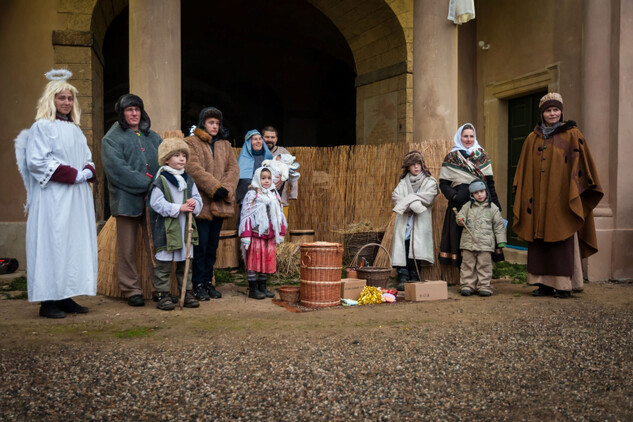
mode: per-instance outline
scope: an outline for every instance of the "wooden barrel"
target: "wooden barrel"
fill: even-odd
[[[310,307],[325,307],[338,306],[340,303],[342,258],[343,249],[341,244],[337,243],[321,242],[316,242],[312,243],[304,243],[300,245],[300,300],[302,305]]]
[[[220,233],[219,243],[217,248],[216,261],[214,268],[223,269],[235,269],[239,267],[239,239],[237,235],[237,230],[222,230]]]
[[[311,243],[315,241],[315,231],[310,229],[311,230],[305,230],[289,230],[290,238],[290,242],[300,244],[307,243]]]

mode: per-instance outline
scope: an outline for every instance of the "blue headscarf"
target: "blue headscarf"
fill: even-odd
[[[257,153],[252,151],[251,138],[255,135],[261,135],[259,131],[252,129],[245,136],[245,141],[237,161],[240,171],[239,179],[252,179],[255,169],[255,159],[254,155],[261,155],[261,152]],[[262,141],[262,149],[264,157],[260,162],[267,159],[272,159],[273,157],[265,142]]]

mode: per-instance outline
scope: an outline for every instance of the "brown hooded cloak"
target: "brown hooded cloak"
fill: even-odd
[[[592,211],[599,202],[603,195],[596,168],[584,136],[573,121],[568,121],[556,129],[550,138],[544,140],[541,128],[537,125],[524,142],[513,184],[513,191],[516,195],[513,210],[513,230],[523,240],[530,242],[541,240],[545,242],[557,242],[565,240],[578,233],[581,255],[587,257],[597,252],[597,241]]]

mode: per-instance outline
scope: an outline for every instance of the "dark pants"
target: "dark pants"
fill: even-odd
[[[399,275],[408,275],[410,280],[414,281],[418,281],[419,279],[416,269],[415,263],[413,259],[408,258],[409,254],[410,244],[410,239],[405,240],[405,249],[406,263],[406,267],[398,267],[397,271]],[[419,269],[422,265],[429,265],[424,261],[418,260],[418,265]]]
[[[216,255],[219,242],[220,234],[223,222],[223,218],[213,216],[213,220],[196,219],[199,240],[199,244],[194,246],[194,253],[192,279],[194,286],[209,283],[211,283],[213,276],[213,270],[216,260]]]

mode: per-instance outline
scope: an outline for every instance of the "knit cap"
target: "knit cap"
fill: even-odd
[[[471,182],[469,186],[469,191],[471,194],[482,190],[487,190],[487,186],[486,186],[485,182],[484,182],[480,180],[476,180],[472,182]]]
[[[540,99],[539,104],[539,109],[542,114],[547,108],[552,107],[556,107],[563,111],[563,100],[561,95],[557,93],[552,92],[545,95]]]
[[[158,161],[161,166],[166,164],[167,161],[171,156],[180,151],[184,152],[188,160],[189,158],[190,150],[186,142],[181,138],[174,137],[172,138],[167,138],[162,141],[158,148]]]

